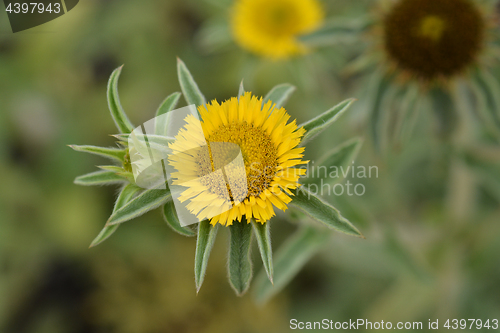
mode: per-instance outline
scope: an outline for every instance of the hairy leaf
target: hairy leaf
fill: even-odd
[[[141,189],[133,184],[128,184],[122,189],[114,205],[113,212],[115,212],[122,207],[132,199]],[[93,247],[101,243],[111,236],[118,228],[120,224],[115,224],[117,225],[105,226],[95,239],[91,243],[90,247]]]
[[[112,214],[108,220],[107,225],[112,225],[122,223],[142,215],[149,211],[154,209],[162,205],[171,200],[171,194],[169,190],[155,189],[148,189],[143,192],[125,205]]]
[[[288,84],[284,83],[286,84],[280,84],[272,88],[264,98],[263,100],[263,104],[264,104],[270,100],[275,104],[276,104],[276,108],[281,108],[286,102],[292,94],[296,89],[295,86]]]
[[[195,266],[194,270],[195,276],[195,282],[197,293],[198,293],[203,283],[210,254],[215,240],[218,228],[218,224],[214,226],[211,226],[209,220],[205,220],[200,222],[198,228],[196,247],[195,256]]]
[[[195,236],[197,233],[190,228],[181,226],[180,222],[177,215],[175,205],[173,201],[169,201],[164,205],[162,210],[164,219],[167,223],[170,228],[176,232],[182,235],[190,237]]]
[[[351,106],[355,99],[349,99],[342,102],[318,116],[298,126],[303,128],[307,131],[302,139],[301,145],[303,145],[314,137],[319,134],[334,122]]]
[[[178,77],[182,92],[188,104],[193,104],[197,106],[206,104],[206,100],[204,96],[200,90],[197,84],[186,66],[183,61],[178,58],[177,63]]]
[[[356,138],[345,142],[324,155],[314,167],[315,172],[302,179],[305,185],[314,184],[320,185],[322,180],[326,183],[340,182],[353,166],[352,165],[352,161],[354,161],[362,144],[362,139]],[[338,177],[334,178],[329,176],[331,168],[336,168],[338,171]]]
[[[77,177],[74,181],[75,184],[80,185],[88,186],[103,185],[114,184],[124,182],[126,181],[126,179],[112,171],[97,171]]]
[[[228,272],[230,284],[238,296],[242,296],[248,290],[252,276],[251,246],[252,238],[252,225],[244,219],[240,222],[235,221],[229,228],[230,234],[230,241],[228,261]]]
[[[118,80],[122,70],[123,66],[118,67],[120,68],[115,69],[111,75],[108,83],[107,94],[108,104],[111,114],[116,126],[120,133],[130,133],[134,128],[127,116],[121,105],[118,92]]]
[[[100,147],[88,145],[70,145],[68,146],[76,151],[89,153],[105,157],[116,161],[123,162],[126,153],[126,149]]]
[[[357,228],[352,225],[347,219],[342,216],[338,210],[329,204],[323,201],[315,195],[307,190],[303,187],[293,190],[294,196],[290,204],[298,208],[315,220],[332,229],[354,236],[364,238]]]
[[[270,225],[269,221],[263,224],[252,220],[253,229],[257,240],[258,246],[261,256],[263,262],[263,266],[268,277],[270,282],[273,283],[273,273],[274,275],[272,252],[271,240],[270,229]]]

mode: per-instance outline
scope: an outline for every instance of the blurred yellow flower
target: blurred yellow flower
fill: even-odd
[[[186,207],[200,219],[211,219],[211,224],[232,225],[235,220],[241,221],[244,216],[248,224],[252,218],[263,224],[275,215],[274,206],[285,211],[290,200],[291,190],[297,188],[299,177],[305,174],[306,170],[293,167],[307,162],[301,160],[304,148],[297,147],[306,130],[297,127],[295,120],[287,124],[290,117],[284,108],[277,108],[270,100],[263,105],[262,100],[246,92],[241,98],[232,98],[220,104],[216,101],[198,108],[202,119],[201,124],[192,114],[185,118],[186,123],[170,146],[173,152],[168,161],[177,171],[172,174],[174,185],[181,185],[187,188],[178,199],[182,202],[190,200]],[[230,145],[219,145],[219,143],[230,143],[237,147],[236,154],[240,153],[244,164],[231,164],[235,155]],[[226,199],[229,193],[230,200]]]
[[[231,22],[234,39],[241,47],[251,52],[268,58],[279,59],[306,52],[307,48],[297,40],[298,36],[311,32],[320,25],[324,17],[324,13],[320,3],[316,0],[237,0],[231,12]]]

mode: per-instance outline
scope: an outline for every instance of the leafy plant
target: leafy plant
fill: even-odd
[[[242,295],[248,290],[252,278],[251,243],[256,239],[263,263],[263,271],[257,278],[256,296],[258,300],[265,301],[282,289],[300,270],[307,261],[325,244],[329,237],[329,230],[334,230],[358,237],[363,237],[359,230],[340,214],[338,210],[316,195],[304,189],[298,188],[290,192],[293,197],[291,205],[319,223],[309,224],[305,218],[296,234],[279,250],[274,262],[270,230],[271,222],[259,223],[253,219],[241,221],[228,226],[230,233],[230,241],[228,261],[228,279],[237,295]],[[91,243],[91,247],[100,244],[114,233],[121,223],[134,219],[151,210],[161,207],[164,220],[172,230],[184,236],[191,237],[196,236],[195,273],[196,290],[199,291],[203,282],[211,250],[216,238],[219,224],[212,226],[209,220],[204,220],[194,228],[182,226],[177,215],[169,188],[163,189],[143,189],[136,184],[132,171],[127,138],[134,128],[124,111],[118,95],[118,80],[123,67],[119,67],[112,74],[109,81],[107,93],[109,109],[119,132],[116,136],[118,148],[107,148],[91,146],[69,146],[75,150],[99,155],[108,158],[113,164],[101,166],[99,171],[77,177],[75,183],[81,185],[99,185],[118,184],[122,186],[111,215],[103,229]],[[320,133],[333,123],[347,110],[354,100],[350,99],[340,103],[317,117],[299,126],[306,130],[302,144]],[[178,59],[178,77],[183,96],[188,104],[202,105],[206,104],[206,100],[185,64]],[[349,164],[355,157],[361,144],[361,140],[357,139],[343,144],[325,155],[322,162],[331,166],[341,166]],[[296,88],[287,83],[275,87],[263,98],[281,107]],[[173,110],[176,106],[181,94],[176,92],[166,98],[158,108],[156,115],[163,115]],[[161,136],[152,138],[152,144],[167,145],[170,139]],[[239,96],[244,96],[243,82],[239,90]]]

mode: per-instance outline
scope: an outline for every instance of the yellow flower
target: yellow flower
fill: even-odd
[[[235,40],[242,48],[259,55],[275,59],[286,58],[292,55],[307,52],[306,47],[297,40],[298,36],[312,31],[320,25],[324,16],[323,10],[317,0],[237,0],[231,14],[232,29]]]
[[[262,100],[247,92],[239,98],[232,98],[220,104],[216,101],[198,108],[201,118],[201,122],[191,115],[187,116],[185,120],[186,124],[179,132],[170,146],[173,152],[168,161],[176,170],[172,175],[174,185],[181,185],[186,188],[179,197],[180,202],[189,201],[185,207],[200,219],[210,219],[212,224],[232,225],[235,220],[241,221],[245,217],[248,224],[252,218],[263,224],[275,215],[274,206],[279,209],[286,210],[292,194],[290,190],[299,187],[298,180],[307,170],[294,167],[308,162],[301,160],[304,149],[298,146],[306,130],[297,127],[295,120],[287,124],[290,117],[284,108],[277,108],[270,100],[263,105]],[[230,163],[237,160],[239,154],[243,163]]]

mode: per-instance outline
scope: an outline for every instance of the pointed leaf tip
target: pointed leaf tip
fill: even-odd
[[[245,218],[240,222],[236,222],[229,226],[230,236],[230,243],[228,261],[228,274],[230,283],[237,296],[241,296],[245,294],[249,287],[252,276],[251,243],[252,241],[252,224],[246,223]]]
[[[182,60],[178,58],[177,65],[178,77],[179,83],[181,87],[182,92],[188,104],[193,104],[197,106],[204,105],[206,104],[206,100],[203,94],[200,90],[197,84],[192,75],[185,64]]]
[[[118,130],[122,133],[130,133],[134,128],[134,127],[128,118],[121,104],[118,91],[118,80],[120,76],[123,65],[113,71],[108,82],[107,93],[108,104],[111,115],[113,119]]]
[[[345,113],[348,108],[357,100],[353,98],[345,100],[328,110],[314,118],[298,126],[299,127],[303,127],[306,131],[303,137],[301,142],[301,146],[318,135],[322,132],[338,119],[341,115]]]

